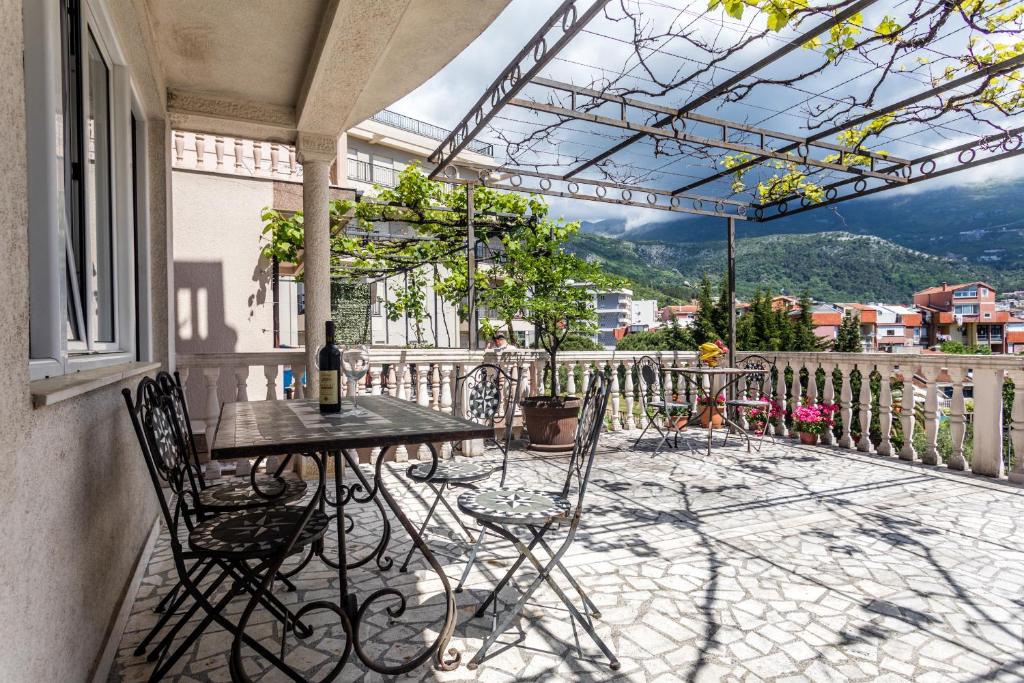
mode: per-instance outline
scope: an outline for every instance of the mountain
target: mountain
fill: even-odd
[[[1018,270],[1024,267],[1024,212],[1019,199],[1024,195],[1024,178],[1006,181],[892,194],[855,200],[765,223],[737,221],[738,245],[746,238],[785,234],[798,235],[831,231],[876,236],[910,249],[992,267],[996,270]],[[724,221],[716,218],[687,217],[627,229],[622,222],[608,221],[583,223],[582,232],[609,237],[624,237],[632,241],[656,241],[674,244],[689,244],[724,239]],[[1024,285],[1024,281],[1016,280],[1017,285]]]
[[[737,239],[737,290],[740,297],[748,297],[760,289],[797,295],[805,291],[817,299],[840,302],[857,301],[909,302],[914,291],[945,281],[952,283],[980,278],[1003,290],[1024,284],[1024,268],[1010,268],[1005,264],[975,263],[924,253],[879,237],[832,231],[806,234],[781,234]],[[695,286],[706,272],[718,283],[725,271],[726,257],[724,240],[675,243],[614,238],[581,232],[570,243],[570,249],[584,257],[600,261],[607,272],[629,279],[634,284],[634,298],[657,298],[661,304],[688,300],[695,295]]]

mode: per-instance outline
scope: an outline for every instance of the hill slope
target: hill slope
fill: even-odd
[[[816,299],[835,301],[863,301],[908,302],[913,292],[943,281],[954,282],[982,278],[1001,290],[1024,281],[1024,272],[926,254],[877,237],[835,231],[822,233],[775,235],[737,239],[737,291],[741,297],[748,297],[758,289],[795,294],[807,291]],[[601,261],[607,272],[627,278],[635,284],[635,298],[656,298],[663,304],[691,298],[695,292],[693,287],[705,272],[718,282],[726,269],[725,241],[677,243],[627,240],[580,233],[569,246],[578,254]]]

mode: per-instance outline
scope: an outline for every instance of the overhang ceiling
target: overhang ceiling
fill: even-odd
[[[145,0],[167,89],[171,122],[176,128],[291,142],[298,131],[334,136],[407,94],[431,77],[479,35],[505,7],[510,0],[246,0]]]

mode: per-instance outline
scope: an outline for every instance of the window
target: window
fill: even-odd
[[[979,296],[984,297],[988,295],[988,289],[984,287],[979,287],[978,290]]]
[[[33,380],[99,366],[149,359],[149,318],[146,201],[145,118],[133,94],[127,68],[123,67],[111,27],[93,9],[93,0],[28,3],[24,9],[26,32],[36,38],[25,54],[26,81],[36,85],[26,90],[29,175],[30,292],[30,375]],[[61,59],[50,61],[49,54],[59,54]]]
[[[958,290],[953,293],[954,298],[974,298],[978,296],[978,289],[962,289]]]
[[[891,329],[887,329],[886,332],[886,336],[895,336],[895,330]]]
[[[381,284],[378,280],[369,284],[369,292],[372,314],[374,316],[382,316],[381,297]]]
[[[959,304],[954,306],[954,313],[957,315],[977,315],[979,312],[979,308],[977,304]]]

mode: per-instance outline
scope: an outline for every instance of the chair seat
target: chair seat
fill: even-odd
[[[772,405],[769,401],[753,399],[737,399],[733,400],[727,400],[726,405],[742,407],[769,407]]]
[[[466,492],[458,497],[458,506],[461,511],[475,519],[502,524],[542,524],[568,517],[571,506],[567,498],[560,494],[532,490],[508,488],[499,488]]]
[[[244,509],[275,504],[283,504],[297,500],[303,496],[307,488],[307,483],[299,479],[287,478],[280,480],[267,476],[257,477],[257,484],[264,496],[254,490],[249,479],[214,484],[202,490],[199,494],[199,506],[215,510],[219,512]]]
[[[671,401],[672,400],[666,402],[659,399],[649,401],[648,405],[652,407],[672,409],[687,409],[691,407],[689,404],[683,402]]]
[[[225,513],[196,526],[189,535],[189,547],[197,552],[238,557],[261,557],[270,556],[280,551],[292,535],[304,512],[303,508],[276,506],[254,510]],[[329,516],[315,509],[294,547],[298,549],[324,536],[329,524]]]
[[[482,463],[463,459],[457,460],[439,461],[433,475],[428,479],[433,482],[442,482],[465,483],[479,481],[486,479],[495,471],[495,467],[491,464]],[[407,475],[415,481],[427,481],[432,462],[428,461],[415,464],[408,469]]]

